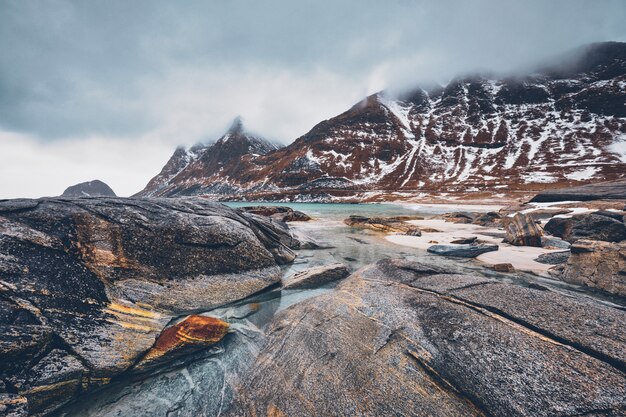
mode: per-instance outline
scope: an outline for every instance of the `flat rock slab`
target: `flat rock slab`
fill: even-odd
[[[625,339],[626,312],[586,299],[575,298],[551,291],[524,287],[468,275],[438,274],[435,268],[403,261],[385,260],[356,272],[331,292],[299,303],[278,313],[268,331],[268,339],[256,361],[242,378],[235,405],[229,412],[231,416],[275,415],[284,416],[358,415],[363,416],[399,415],[456,416],[524,416],[623,415],[626,408]]]
[[[498,250],[498,245],[494,244],[453,244],[449,245],[441,244],[430,246],[427,250],[428,252],[439,255],[453,257],[474,258],[484,253]]]
[[[283,285],[283,289],[289,290],[296,289],[306,289],[318,287],[328,283],[342,279],[348,276],[350,272],[346,265],[339,263],[336,263],[312,268],[297,273],[288,278]]]

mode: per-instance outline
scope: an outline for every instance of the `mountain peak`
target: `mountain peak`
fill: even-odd
[[[233,121],[230,127],[227,132],[229,134],[241,134],[244,132],[243,121],[241,117],[242,116],[237,116]]]

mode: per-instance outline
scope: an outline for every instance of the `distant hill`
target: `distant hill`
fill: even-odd
[[[62,197],[100,197],[104,196],[109,197],[115,197],[116,195],[112,189],[105,183],[99,180],[93,180],[86,182],[80,183],[69,187],[63,192]]]

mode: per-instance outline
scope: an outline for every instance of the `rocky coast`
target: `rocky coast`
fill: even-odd
[[[620,416],[626,414],[626,304],[623,300],[623,241],[618,243],[620,210],[554,206],[488,207],[475,211],[445,211],[437,216],[356,214],[336,223],[346,240],[327,235],[324,241],[308,234],[330,222],[290,208],[231,208],[199,198],[167,199],[81,198],[0,201],[0,416],[300,416],[343,415],[516,416],[575,415]],[[358,262],[334,247],[349,240],[362,250]],[[526,280],[525,269],[542,276],[543,281]],[[597,297],[594,291],[614,295]]]

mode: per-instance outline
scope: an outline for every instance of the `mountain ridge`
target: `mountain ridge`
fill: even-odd
[[[388,192],[402,193],[429,190],[449,191],[504,190],[574,184],[589,181],[621,178],[626,168],[626,43],[610,42],[586,46],[577,59],[524,76],[498,78],[476,75],[455,78],[445,86],[418,87],[396,97],[384,92],[370,95],[343,113],[318,123],[308,132],[285,147],[254,152],[251,147],[241,146],[240,151],[222,155],[221,167],[213,160],[195,160],[187,163],[181,171],[158,186],[149,184],[138,196],[170,196],[203,194],[215,199],[274,199],[319,200]],[[219,155],[219,146],[206,154]],[[184,158],[191,159],[190,148]]]

